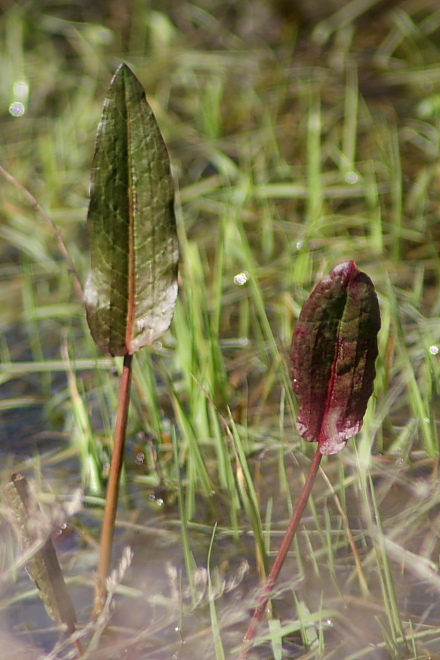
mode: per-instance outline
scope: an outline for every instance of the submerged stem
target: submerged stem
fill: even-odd
[[[246,660],[251,649],[260,622],[263,614],[271,597],[274,586],[286,558],[287,554],[296,532],[309,498],[320,464],[322,457],[319,447],[318,447],[311,465],[310,469],[295,510],[288,527],[274,563],[263,589],[260,595],[258,604],[254,612],[250,625],[244,638],[243,646],[238,660]]]
[[[101,537],[96,589],[95,593],[94,616],[97,617],[103,609],[107,593],[106,582],[110,569],[115,522],[118,500],[120,475],[122,468],[126,429],[128,414],[133,354],[125,354],[119,392],[119,404],[114,439],[114,444],[112,454]]]

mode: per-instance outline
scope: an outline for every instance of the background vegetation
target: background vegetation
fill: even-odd
[[[255,658],[322,658],[329,659],[435,658],[440,654],[439,562],[439,272],[440,12],[436,0],[353,0],[339,3],[197,0],[109,2],[4,2],[0,4],[0,104],[1,122],[0,165],[28,190],[58,226],[83,283],[89,268],[85,225],[89,173],[97,124],[111,76],[121,60],[130,64],[144,85],[169,149],[179,190],[180,293],[174,321],[163,341],[136,356],[125,475],[116,543],[113,610],[104,621],[88,625],[105,481],[116,404],[119,363],[98,353],[87,330],[83,306],[50,227],[18,188],[2,177],[0,188],[1,459],[3,484],[14,469],[34,478],[41,505],[58,520],[60,506],[75,511],[57,535],[57,546],[82,624],[87,658],[233,658],[245,632],[261,574],[273,555],[297,497],[313,450],[297,436],[287,356],[295,320],[314,283],[337,263],[352,259],[372,278],[379,295],[382,319],[376,388],[360,435],[342,454],[328,459],[283,577],[271,622],[263,628]],[[0,626],[3,658],[70,657],[21,566],[19,549],[3,508],[1,559],[2,585]],[[73,499],[79,487],[85,490],[80,509]]]

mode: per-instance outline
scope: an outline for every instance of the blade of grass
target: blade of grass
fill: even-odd
[[[49,226],[58,243],[61,252],[65,260],[69,270],[72,274],[77,291],[80,299],[83,299],[83,289],[77,272],[72,262],[59,230],[48,215],[29,191],[24,187],[8,172],[4,168],[0,166],[0,173],[3,177],[20,190],[32,206],[41,216],[45,220]]]
[[[180,459],[180,452],[175,430],[173,427],[172,436],[175,467],[177,477],[178,491],[178,496],[179,516],[181,527],[183,551],[187,577],[191,595],[194,603],[196,596],[194,577],[197,566],[190,546],[188,523],[189,519],[188,514],[188,508],[185,502],[185,496],[182,477],[182,469]]]
[[[376,529],[377,544],[376,548],[377,562],[377,566],[380,567],[379,573],[382,586],[382,591],[387,615],[387,619],[393,647],[396,651],[401,641],[405,642],[405,636],[397,599],[395,591],[392,573],[387,551],[386,543],[379,510],[377,503],[373,479],[370,474],[369,481],[369,493],[373,506],[372,513],[374,516],[373,524]]]
[[[82,466],[82,471],[83,483],[92,496],[101,496],[103,491],[102,476],[102,468],[98,453],[93,431],[91,424],[89,413],[78,390],[77,382],[68,353],[67,345],[64,343],[62,350],[62,355],[66,363],[69,389],[75,427],[72,431],[74,438],[74,443],[79,449],[80,459]]]
[[[217,525],[217,522],[214,526],[208,551],[207,564],[208,586],[209,609],[210,613],[210,618],[215,651],[216,656],[216,660],[226,660],[225,652],[222,641],[221,632],[219,626],[213,588],[211,576],[211,561]]]
[[[246,455],[238,429],[230,412],[229,423],[225,428],[230,436],[236,459],[236,478],[240,495],[254,534],[256,549],[258,571],[261,579],[264,580],[268,572],[268,561],[265,549],[265,545],[262,520],[261,519],[259,503],[252,477],[250,472]]]
[[[433,457],[438,455],[439,448],[435,446],[429,422],[429,414],[424,402],[422,396],[407,345],[404,329],[402,324],[399,306],[394,289],[388,277],[387,279],[387,287],[388,297],[392,310],[393,319],[397,341],[397,348],[400,354],[402,362],[402,374],[404,378],[410,394],[409,399],[409,404],[415,416],[418,420],[420,429],[423,439],[425,449],[429,455]]]
[[[287,554],[300,522],[309,498],[316,476],[318,472],[322,456],[318,448],[311,464],[307,478],[299,499],[293,516],[290,522],[274,563],[261,594],[250,625],[245,636],[243,646],[240,655],[240,660],[245,660],[249,655],[262,616],[267,606],[280,571],[285,561]]]

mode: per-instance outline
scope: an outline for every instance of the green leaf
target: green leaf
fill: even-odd
[[[169,156],[162,136],[141,84],[127,65],[123,64],[118,68],[110,86],[98,131],[91,176],[90,203],[87,221],[91,253],[91,269],[85,289],[85,299],[88,323],[94,340],[99,347],[114,356],[136,353],[143,345],[150,344],[167,330],[171,322],[177,293],[178,248],[174,210],[174,186],[170,171]]]

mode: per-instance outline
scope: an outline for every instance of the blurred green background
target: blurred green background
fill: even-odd
[[[301,441],[295,429],[296,406],[288,377],[288,351],[296,318],[313,285],[337,263],[353,259],[374,280],[383,314],[376,385],[359,440],[323,467],[332,484],[321,480],[280,586],[283,592],[256,658],[324,658],[332,660],[435,657],[440,651],[438,595],[438,439],[440,322],[439,271],[440,9],[436,0],[321,2],[188,0],[108,2],[0,2],[0,166],[31,194],[58,228],[83,283],[89,268],[86,228],[89,174],[97,126],[110,80],[121,60],[130,65],[141,80],[168,146],[178,189],[177,215],[181,248],[180,293],[172,328],[162,340],[136,357],[115,567],[127,543],[134,549],[134,561],[126,576],[116,575],[116,612],[110,620],[113,639],[96,627],[83,630],[90,658],[233,658],[245,630],[264,558],[270,563],[300,490],[314,448]],[[119,363],[98,353],[89,336],[82,304],[49,224],[22,190],[2,174],[0,181],[0,388],[0,449],[3,483],[14,469],[34,478],[44,507],[62,506],[81,485],[85,507],[71,518],[67,544],[60,551],[83,626],[88,622],[104,491],[117,398]],[[57,637],[19,564],[20,556],[4,510],[2,637],[6,657],[50,657]],[[361,559],[353,555],[350,528]]]

